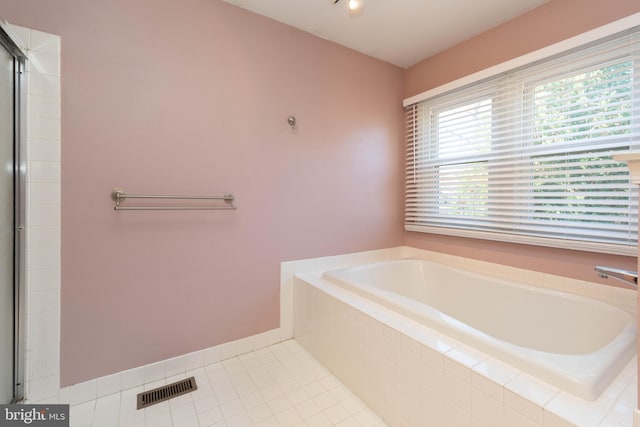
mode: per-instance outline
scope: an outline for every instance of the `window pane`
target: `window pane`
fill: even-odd
[[[534,125],[535,131],[533,141],[536,145],[551,144],[563,144],[590,139],[609,137],[616,135],[628,135],[631,131],[632,83],[632,62],[626,61],[621,63],[610,65],[535,86],[534,91]]]
[[[628,150],[629,146],[615,141],[625,141],[619,136],[628,136],[631,132],[633,70],[631,61],[622,61],[536,85],[533,90],[534,146],[544,146],[546,155],[534,157],[532,183],[534,193],[533,204],[533,218],[539,221],[551,223],[614,224],[627,221],[630,202],[629,177],[625,167],[612,159],[613,151]],[[593,150],[584,150],[590,145],[594,145]],[[602,143],[608,145],[607,149],[601,149]]]
[[[443,111],[438,114],[438,130],[437,134],[439,159],[476,154],[490,151],[491,147],[492,120],[491,99],[486,99]]]
[[[477,163],[471,163],[448,165],[443,165],[438,167],[438,213],[445,215],[468,216],[487,216],[488,189],[488,172],[484,161]]]

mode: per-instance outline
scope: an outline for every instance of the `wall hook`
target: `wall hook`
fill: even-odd
[[[287,121],[292,130],[298,129],[297,128],[297,121],[295,116],[289,116],[287,119]]]

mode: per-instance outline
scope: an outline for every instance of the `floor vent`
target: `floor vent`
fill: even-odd
[[[145,392],[137,394],[137,409],[139,410],[175,397],[197,390],[197,385],[194,377],[190,377],[190,378],[183,380]]]

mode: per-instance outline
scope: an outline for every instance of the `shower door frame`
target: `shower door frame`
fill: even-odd
[[[9,36],[2,26],[0,26],[0,45],[13,57],[14,71],[13,104],[13,128],[14,162],[13,166],[14,182],[14,252],[13,272],[14,292],[14,322],[13,351],[14,355],[13,366],[13,403],[24,400],[25,380],[25,340],[26,332],[25,323],[26,301],[25,283],[26,238],[25,234],[26,212],[26,77],[25,69],[27,57]]]

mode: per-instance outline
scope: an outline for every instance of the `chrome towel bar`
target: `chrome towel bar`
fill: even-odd
[[[234,194],[227,193],[222,196],[190,196],[168,195],[142,195],[128,194],[123,188],[115,188],[111,194],[111,198],[115,203],[114,210],[118,211],[123,210],[236,210],[237,206],[233,205],[234,199]],[[122,206],[121,204],[128,199],[153,199],[176,200],[221,200],[225,202],[225,205],[219,206],[212,205],[190,206]]]

